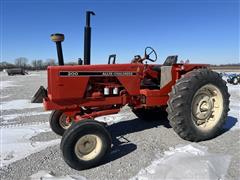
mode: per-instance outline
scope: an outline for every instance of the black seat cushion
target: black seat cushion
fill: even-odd
[[[164,66],[172,66],[172,65],[177,63],[178,56],[176,55],[174,56],[168,56],[163,64],[164,65],[156,65],[152,67],[152,70],[157,72],[161,72],[161,67]]]
[[[176,55],[174,56],[168,56],[163,64],[163,66],[172,66],[172,65],[177,63],[178,56]]]

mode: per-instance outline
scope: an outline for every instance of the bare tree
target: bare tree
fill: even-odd
[[[16,67],[15,66],[15,65],[6,61],[2,61],[1,63],[0,61],[0,70],[12,68]]]
[[[47,67],[48,66],[55,66],[56,64],[55,59],[47,59],[44,65]]]
[[[35,69],[33,70],[37,70],[37,60],[33,60],[32,63],[32,67]]]
[[[75,62],[67,62],[66,65],[77,65],[79,63]]]
[[[28,59],[24,57],[18,57],[20,58],[16,58],[15,61],[15,65],[18,67],[26,67],[27,65]]]
[[[37,67],[37,69],[43,69],[43,60],[40,59],[36,61]]]

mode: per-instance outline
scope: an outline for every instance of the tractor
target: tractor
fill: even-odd
[[[96,15],[91,11],[86,11],[86,24],[84,34],[84,60],[78,59],[78,65],[64,65],[64,62],[61,43],[64,39],[64,35],[59,33],[51,35],[51,39],[56,43],[59,65],[57,66],[49,66],[47,70],[48,80],[47,89],[41,86],[33,98],[33,102],[43,102],[45,110],[51,110],[50,125],[54,132],[62,136],[60,148],[65,162],[71,167],[77,170],[87,169],[100,164],[110,151],[112,143],[110,133],[102,122],[95,120],[96,117],[117,114],[123,106],[128,105],[139,118],[148,118],[148,114],[152,114],[156,113],[155,117],[162,115],[158,113],[160,109],[166,111],[169,123],[175,132],[182,138],[189,141],[195,142],[207,140],[215,137],[222,132],[222,128],[226,120],[229,109],[229,95],[226,83],[219,74],[211,70],[207,64],[196,64],[178,63],[176,55],[167,57],[165,61],[161,64],[153,64],[157,59],[157,52],[151,47],[146,47],[143,56],[137,55],[126,64],[120,64],[116,63],[116,55],[109,55],[108,64],[90,65],[91,45],[91,32],[90,19],[91,15]]]
[[[238,74],[234,73],[236,74],[231,74],[227,76],[227,82],[234,85],[240,84],[240,74]]]

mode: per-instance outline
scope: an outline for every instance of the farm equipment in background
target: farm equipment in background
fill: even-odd
[[[227,77],[227,82],[234,85],[240,84],[240,74],[229,74]]]
[[[206,64],[189,64],[177,63],[177,56],[170,56],[161,64],[153,64],[143,63],[149,61],[154,63],[157,59],[157,54],[154,49],[146,46],[143,57],[137,54],[128,64],[116,64],[116,56],[110,56],[108,64],[96,65],[90,65],[91,32],[90,21],[90,16],[95,13],[87,11],[86,22],[84,44],[84,66],[80,60],[79,65],[71,66],[64,66],[61,42],[65,39],[63,34],[55,34],[51,35],[51,39],[56,42],[59,62],[59,66],[50,66],[47,71],[48,75],[48,85],[47,89],[41,87],[37,93],[43,97],[43,102],[45,109],[53,111],[50,118],[50,124],[53,131],[62,136],[61,145],[61,149],[65,162],[71,167],[78,170],[89,168],[97,165],[104,159],[111,149],[111,135],[103,124],[95,120],[96,117],[118,113],[123,106],[128,105],[137,116],[142,117],[146,116],[149,112],[156,113],[155,117],[162,115],[157,113],[160,108],[167,111],[170,124],[175,132],[183,139],[197,142],[213,138],[219,134],[226,119],[229,108],[229,95],[226,83],[219,74],[210,70]]]
[[[26,71],[22,68],[14,68],[10,69],[7,69],[6,71],[9,76],[18,75],[24,75],[28,74],[27,71]]]
[[[224,72],[218,74],[222,75],[220,76],[222,77],[226,77],[224,79],[230,84],[231,84],[235,85],[240,84],[240,74],[234,73],[229,73],[231,74]]]

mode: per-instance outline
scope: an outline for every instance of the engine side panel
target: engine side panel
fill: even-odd
[[[79,99],[79,100],[83,99],[88,87],[89,78],[94,77],[105,79],[107,85],[109,77],[117,77],[122,86],[125,88],[130,95],[138,95],[140,91],[140,80],[141,72],[144,66],[140,64],[114,64],[112,65],[102,65],[68,66],[53,66],[48,68],[48,96],[51,101],[58,101],[75,99]]]

